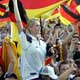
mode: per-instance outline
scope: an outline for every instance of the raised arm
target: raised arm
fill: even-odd
[[[21,20],[21,19],[18,8],[18,0],[12,0],[14,8],[15,19],[16,19],[18,29],[19,33],[23,30],[23,26]]]
[[[8,54],[10,61],[10,63],[9,63],[7,72],[13,72],[14,67],[15,63],[15,58],[13,50],[11,46],[10,42],[9,42],[5,39],[4,41],[7,47]]]
[[[13,50],[10,45],[11,44],[7,44],[7,48],[10,61],[7,72],[13,72],[15,62],[15,58],[14,55]]]
[[[72,35],[76,32],[76,28],[73,29],[73,31],[71,33],[69,33],[69,35],[64,39],[64,41],[63,41],[63,45],[69,44],[68,43],[72,39]],[[75,26],[74,26],[75,27]],[[68,31],[68,30],[67,31]]]

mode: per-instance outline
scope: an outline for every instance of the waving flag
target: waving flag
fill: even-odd
[[[2,4],[0,4],[0,24],[1,22],[5,22],[9,21],[8,11],[7,13],[6,11],[6,6]]]
[[[0,24],[2,22],[6,22],[10,21],[8,14],[8,12],[5,12],[3,16],[0,15]]]
[[[21,1],[21,2],[23,5],[26,11],[28,18],[39,17],[43,14],[49,11],[54,9],[55,7],[60,5],[62,2],[66,1],[68,0],[19,0],[17,1]],[[4,0],[0,1],[0,2],[5,4],[9,2],[10,1],[12,0]]]
[[[24,25],[24,23],[27,24],[28,18],[32,18],[32,17],[40,17],[41,15],[42,14],[49,11],[52,9],[53,10],[54,7],[59,6],[63,2],[67,0],[43,0],[42,2],[41,0],[18,0],[18,9],[19,9],[20,17],[21,17],[22,22],[25,28],[26,25]],[[10,8],[10,17],[12,21],[14,21],[15,22],[15,18],[14,18],[14,8],[13,8],[13,3],[12,0],[9,1],[9,8]],[[25,13],[24,8],[25,8],[26,11],[26,13]],[[15,32],[14,30],[13,32]],[[23,3],[21,4],[21,3]],[[25,7],[23,8],[23,7]],[[27,17],[27,16],[29,16]],[[23,4],[23,5],[22,5]],[[27,14],[26,14],[27,13]],[[13,29],[12,29],[13,30]],[[16,29],[17,30],[17,29]],[[16,39],[17,40],[17,39]]]
[[[22,3],[18,0],[17,4],[18,2],[18,7],[21,19],[22,22],[24,27],[26,27],[28,19],[27,15],[23,7]],[[14,14],[14,8],[13,1],[11,0],[9,2],[9,15],[12,21],[16,22]]]
[[[68,0],[42,0],[44,1],[38,0],[27,0],[29,1],[23,0],[22,3],[23,3],[25,8],[26,8],[27,14],[29,18],[35,17],[39,17],[43,14],[51,10],[55,10],[53,9],[58,6],[63,2]]]
[[[80,15],[78,11],[80,11],[77,6],[80,6],[80,0],[72,0],[71,5],[68,7],[67,7],[64,5],[62,5],[60,10],[61,16],[61,21],[63,16],[64,19],[67,19],[65,20],[71,23],[78,23],[76,22],[80,21]],[[76,8],[77,8],[77,9],[76,10]]]
[[[61,20],[64,22],[65,21],[69,22],[66,24],[70,23],[69,24],[71,23],[76,24],[79,22],[80,22],[80,0],[72,0],[71,3],[72,4],[68,7],[67,7],[64,5],[61,6],[61,11],[60,9],[61,16]],[[80,34],[80,27],[79,25],[78,30],[79,36]]]
[[[46,14],[48,14],[48,18],[47,16],[46,20],[54,19],[58,17],[60,17],[60,13],[59,9],[61,4],[68,4],[68,6],[70,1],[66,0],[62,0],[64,1],[58,2],[58,5],[51,10],[46,13],[45,12],[42,16]]]
[[[53,15],[46,19],[50,19],[54,18],[59,17],[62,23],[66,25],[68,25],[72,23],[78,23],[76,22],[80,21],[80,0],[71,0],[66,2],[62,4],[61,4],[60,8],[55,9],[52,14]]]
[[[7,23],[6,22],[10,21],[8,14],[8,12],[6,12],[6,6],[2,4],[0,4],[0,28],[3,27],[5,27],[3,26]]]
[[[4,4],[8,3],[9,0],[0,0],[0,4]]]
[[[6,8],[4,5],[0,4],[0,15],[3,16],[5,12]]]

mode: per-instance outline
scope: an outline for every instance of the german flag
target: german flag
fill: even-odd
[[[0,15],[0,22],[6,22],[10,21],[8,14],[8,12],[5,12],[3,16]]]
[[[59,6],[61,4],[64,2],[68,0],[43,0],[42,2],[41,0],[29,0],[27,1],[27,0],[18,0],[18,9],[19,9],[19,13],[20,13],[21,19],[23,24],[26,24],[27,21],[28,21],[28,18],[35,18],[36,17],[36,18],[40,18],[41,15],[47,12],[49,12],[49,11],[54,10],[55,7]],[[13,3],[12,0],[9,1],[9,8],[10,8],[10,18],[11,18],[11,20],[13,20],[15,22],[15,19],[14,19],[14,8],[13,8]],[[24,6],[25,10],[23,9]],[[25,11],[27,12],[25,13]],[[28,15],[28,18],[27,18]],[[28,13],[26,14],[26,13]],[[22,4],[21,3],[22,3]],[[23,13],[24,13],[24,14]]]
[[[51,10],[52,10],[57,6],[59,6],[62,2],[67,1],[69,0],[42,0],[44,1],[40,0],[18,0],[18,3],[20,1],[23,5],[27,14],[28,18],[32,18],[36,17],[40,18],[41,15]],[[12,0],[3,0],[4,2],[5,3],[12,2]]]
[[[46,20],[54,19],[58,17],[60,17],[60,7],[61,9],[60,5],[63,4],[65,4],[66,5],[67,3],[68,5],[71,0],[70,1],[66,0],[62,1],[58,6],[54,7],[55,8],[51,11],[50,12],[50,13]]]
[[[60,14],[61,12],[62,17],[63,17],[68,20],[68,21],[72,23],[76,23],[76,22],[80,21],[80,15],[78,11],[77,12],[76,7],[80,5],[80,0],[72,0],[71,5],[68,7],[64,6],[66,5],[61,5]]]
[[[20,0],[16,0],[18,1],[17,4],[18,2],[18,7],[21,19],[22,22],[24,27],[25,28],[27,24],[28,18],[24,8],[23,7],[23,6]],[[9,2],[9,11],[10,9],[9,14],[10,18],[13,22],[17,22],[16,21],[14,14],[14,8],[13,1],[11,0]]]
[[[0,4],[0,23],[3,22],[9,21],[8,11],[7,13],[6,11],[6,6],[2,4]]]
[[[2,4],[0,4],[0,28],[4,26],[6,22],[8,22],[10,20],[8,14],[8,12],[6,12],[6,6]]]
[[[8,3],[9,0],[0,0],[0,4],[4,4]]]
[[[58,8],[54,9],[54,10],[51,14],[46,20],[49,20],[54,19],[60,16],[60,13]]]
[[[2,17],[5,13],[6,7],[4,5],[0,4],[0,14]]]
[[[40,16],[52,10],[54,10],[54,8],[55,8],[61,4],[63,2],[68,0],[42,0],[44,1],[38,0],[27,0],[29,1],[23,0],[22,3],[23,3],[25,8],[26,8],[27,14],[29,18],[36,17],[40,18]]]

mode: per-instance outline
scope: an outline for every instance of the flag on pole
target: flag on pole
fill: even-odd
[[[27,15],[23,6],[20,0],[18,0],[17,4],[18,2],[18,8],[21,19],[21,20],[23,24],[24,28],[26,28],[27,23],[28,19]],[[16,21],[14,13],[14,8],[13,1],[11,0],[9,2],[9,16],[10,18],[13,22],[17,22]]]

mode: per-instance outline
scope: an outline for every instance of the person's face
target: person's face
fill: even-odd
[[[11,78],[7,78],[4,80],[16,80],[18,79]]]
[[[71,44],[72,43],[74,47],[74,49],[78,49],[79,45],[79,43],[78,45],[79,39],[77,38],[72,38]]]
[[[69,69],[70,65],[69,67],[69,64],[62,64],[60,68],[60,73],[62,73]]]
[[[41,22],[37,21],[35,23],[30,29],[33,34],[40,34],[40,23]]]
[[[44,37],[45,41],[47,41],[49,37],[49,32],[51,32],[47,29],[45,29],[44,32]]]
[[[4,75],[3,74],[3,72],[1,66],[0,67],[0,76]]]
[[[62,31],[61,28],[56,28],[55,31],[56,37],[58,38],[61,31]]]

